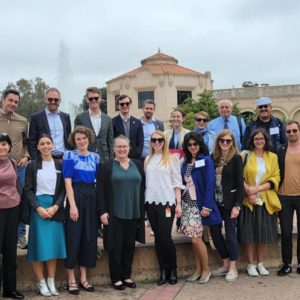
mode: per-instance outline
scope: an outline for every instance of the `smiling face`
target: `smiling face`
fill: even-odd
[[[116,159],[121,159],[128,158],[130,147],[130,146],[127,140],[122,138],[116,138],[114,144],[114,151]]]
[[[2,109],[6,114],[10,114],[14,113],[18,106],[20,100],[19,96],[12,93],[10,93],[3,99],[2,100]]]
[[[0,141],[0,159],[6,159],[8,158],[8,154],[10,150],[10,146],[7,141]]]
[[[220,147],[222,152],[228,152],[228,151],[232,146],[232,137],[230,135],[227,135],[223,136],[224,137],[218,139],[219,147]]]
[[[46,96],[45,101],[45,103],[49,111],[53,113],[57,111],[61,101],[59,93],[56,91],[49,91]]]
[[[182,113],[178,111],[174,111],[172,114],[171,119],[172,125],[176,127],[182,127],[182,126],[184,119]]]
[[[267,121],[270,119],[271,115],[272,106],[270,104],[268,105],[261,105],[257,107],[257,111],[259,118],[260,119],[264,121],[264,120]]]
[[[38,141],[37,148],[42,156],[50,156],[52,152],[53,148],[53,143],[49,137],[43,137]]]
[[[163,137],[157,133],[153,133],[151,137],[151,145],[153,149],[154,153],[162,153],[162,152],[164,145],[165,141]]]
[[[146,103],[145,104],[143,108],[143,111],[144,117],[147,121],[148,120],[152,119],[153,116],[155,111],[155,107],[154,104]]]
[[[128,115],[130,113],[131,101],[127,96],[126,98],[125,98],[121,100],[119,100],[118,105],[118,107],[120,111],[123,115]]]
[[[75,134],[74,139],[76,147],[77,150],[81,152],[86,152],[88,148],[89,142],[89,140],[86,134],[77,132],[79,133],[77,133]]]
[[[197,114],[195,119],[196,125],[198,128],[203,129],[207,127],[208,123],[208,118],[205,116],[201,114]]]
[[[220,116],[226,119],[228,119],[232,113],[232,107],[231,103],[227,100],[221,100],[218,104],[218,108],[219,114]]]
[[[253,138],[253,144],[255,149],[258,150],[264,150],[266,143],[266,141],[264,135],[261,133],[256,134]]]
[[[200,150],[200,146],[199,146],[198,142],[197,142],[193,139],[189,139],[188,144],[187,142],[188,150],[191,153],[192,157],[196,157]]]
[[[100,97],[99,93],[92,92],[88,92],[86,99],[88,105],[91,110],[98,110],[100,106],[101,100],[101,95]]]

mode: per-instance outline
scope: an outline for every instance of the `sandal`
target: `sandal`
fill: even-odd
[[[80,282],[79,284],[82,289],[88,292],[94,292],[95,290],[95,289],[91,284],[90,285],[88,281],[83,281],[85,282]]]
[[[79,289],[76,282],[71,282],[73,283],[69,283],[67,287],[68,292],[73,295],[79,295]]]

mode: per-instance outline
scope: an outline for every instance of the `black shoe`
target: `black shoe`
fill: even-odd
[[[277,273],[278,276],[285,276],[289,274],[290,273],[292,273],[292,267],[289,265],[283,265],[282,267]],[[298,267],[297,270],[298,274],[299,273],[298,271]]]
[[[95,288],[90,284],[89,285],[88,281],[83,281],[85,282],[80,282],[79,285],[82,289],[88,292],[95,292]]]
[[[158,279],[157,285],[159,285],[159,286],[164,284],[166,283],[168,279],[167,275],[167,271],[166,270],[162,270],[160,276],[159,281]]]
[[[177,282],[177,273],[176,269],[174,269],[170,271],[169,283],[172,285],[176,284]]]
[[[124,286],[131,288],[136,288],[136,283],[133,281],[127,282],[129,281],[124,280],[123,283]]]
[[[3,293],[3,297],[5,298],[18,299],[24,299],[24,295],[20,293],[17,291],[11,291],[13,292],[9,292]]]
[[[125,290],[126,287],[123,283],[119,285],[116,285],[114,282],[113,285],[114,289],[119,290]]]

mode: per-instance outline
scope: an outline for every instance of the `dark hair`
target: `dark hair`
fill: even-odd
[[[42,159],[40,151],[38,150],[36,161],[38,170],[39,169],[42,169]],[[37,146],[39,142],[42,138],[47,138],[51,140],[51,141],[53,145],[53,140],[51,136],[45,133],[43,133],[39,135],[37,141]]]
[[[288,122],[287,120],[286,126],[290,125],[295,124],[297,125],[299,130],[300,130],[300,125],[298,121],[294,120],[289,120]]]
[[[255,149],[254,142],[254,137],[259,134],[262,134],[264,137],[265,141],[264,150],[267,151],[271,151],[272,147],[272,144],[269,136],[267,132],[264,128],[258,128],[254,130],[251,135],[248,144],[248,149],[253,150]]]
[[[189,163],[190,163],[192,159],[192,155],[188,149],[188,143],[191,139],[195,141],[195,142],[199,144],[199,151],[197,154],[197,155],[201,154],[205,155],[209,155],[208,147],[207,146],[204,142],[204,140],[201,134],[194,132],[188,132],[184,137],[184,139],[182,147],[185,154],[186,161]]]
[[[144,108],[146,104],[153,105],[154,105],[154,109],[156,106],[156,104],[154,100],[152,99],[146,99],[143,104],[143,108]]]
[[[0,133],[0,142],[5,142],[10,146],[9,151],[10,153],[12,146],[12,142],[8,134],[6,133]]]
[[[20,94],[17,90],[13,89],[7,89],[3,91],[2,94],[2,99],[4,99],[9,95],[7,94],[12,94],[17,95],[20,99]]]
[[[131,101],[129,102],[132,103],[132,101],[131,97],[127,96],[129,95],[122,94],[124,95],[120,95],[117,99],[117,103],[119,106],[119,102],[124,99],[127,98]]]
[[[172,116],[174,112],[177,112],[181,113],[182,117],[183,118],[184,118],[186,114],[185,113],[182,109],[178,108],[176,108],[172,111],[171,116]]]
[[[74,147],[76,147],[75,140],[75,135],[78,133],[85,134],[89,141],[89,143],[93,143],[95,139],[95,136],[92,130],[89,128],[82,126],[76,126],[71,134],[69,135],[68,140],[69,144]]]
[[[99,88],[95,87],[88,87],[86,90],[85,96],[86,98],[89,92],[94,93],[100,94],[99,95],[101,98],[101,90]]]

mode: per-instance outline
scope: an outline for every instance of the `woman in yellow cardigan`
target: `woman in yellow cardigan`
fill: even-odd
[[[263,263],[264,249],[265,244],[273,243],[277,241],[277,230],[275,213],[281,209],[281,205],[277,193],[280,177],[277,155],[269,151],[271,148],[269,137],[265,129],[259,128],[252,133],[249,142],[249,147],[250,151],[243,151],[242,155],[245,164],[244,171],[244,183],[246,194],[243,203],[243,208],[240,215],[239,224],[239,238],[240,242],[246,244],[246,250],[248,262],[247,271],[249,276],[269,275],[269,271],[265,268]],[[254,262],[254,256],[256,250],[257,266]]]

